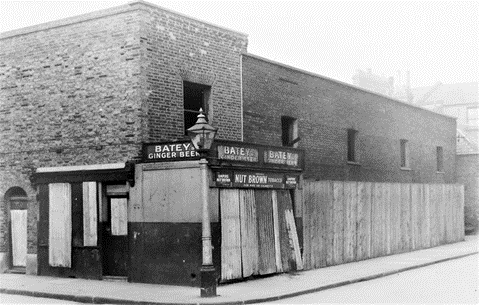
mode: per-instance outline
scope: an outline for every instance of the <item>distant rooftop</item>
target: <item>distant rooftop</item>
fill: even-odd
[[[444,84],[439,85],[431,94],[427,99],[418,103],[424,95],[433,89],[433,86],[413,88],[411,90],[414,97],[414,104],[417,105],[422,106],[434,104],[452,105],[457,104],[479,104],[479,99],[478,82],[468,82],[466,83]]]

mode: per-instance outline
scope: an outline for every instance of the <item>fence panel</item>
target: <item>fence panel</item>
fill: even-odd
[[[357,208],[357,182],[345,182],[344,185],[344,246],[344,262],[350,262],[355,261],[356,257],[356,237],[357,233],[356,230]]]
[[[309,269],[327,266],[430,247],[449,242],[464,240],[464,187],[459,185],[352,182],[326,181],[305,181],[303,218],[304,234],[304,259],[305,269]]]

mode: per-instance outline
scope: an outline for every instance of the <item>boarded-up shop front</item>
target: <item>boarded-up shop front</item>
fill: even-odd
[[[295,206],[295,198],[303,163],[303,151],[291,148],[258,146],[241,142],[217,141],[211,151],[209,161],[209,199],[213,252],[213,262],[221,282],[253,276],[302,269],[301,244],[297,229],[302,228],[299,207]],[[144,144],[143,163],[136,165],[136,186],[131,193],[133,203],[130,208],[131,248],[130,280],[137,282],[150,282],[198,286],[202,251],[200,176],[198,156],[187,142]]]
[[[129,163],[118,163],[81,166],[38,168],[34,176],[34,181],[38,188],[39,211],[38,230],[38,275],[100,279],[111,277],[127,279],[128,273],[129,258],[128,235],[128,219],[127,210],[130,187],[134,186],[134,167]]]

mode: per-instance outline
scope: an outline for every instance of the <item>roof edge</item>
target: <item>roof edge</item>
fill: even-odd
[[[95,11],[62,19],[46,22],[31,26],[0,33],[0,40],[42,31],[49,30],[55,28],[61,27],[102,18],[115,15],[133,11],[141,9],[141,6],[150,7],[156,9],[201,23],[221,30],[226,31],[246,39],[249,35],[226,28],[179,13],[142,0],[137,1],[133,1],[126,4],[105,9]]]
[[[455,117],[437,113],[433,111],[414,105],[405,102],[391,97],[350,84],[328,77],[308,71],[285,64],[246,52],[241,54],[246,56],[267,62],[275,65],[311,76],[319,78],[345,86],[354,89],[375,95],[381,97],[386,98],[391,101],[410,107],[417,109],[426,111],[432,114],[443,117],[448,119],[457,120]]]

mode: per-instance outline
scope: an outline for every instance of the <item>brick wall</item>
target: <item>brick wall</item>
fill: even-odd
[[[240,54],[246,51],[247,43],[246,35],[237,33],[198,21],[164,10],[160,10],[152,6],[145,6],[142,12],[142,28],[140,38],[143,53],[142,68],[142,75],[145,79],[144,85],[148,118],[149,141],[160,141],[173,140],[184,137],[183,112],[183,81],[191,82],[211,86],[211,95],[209,101],[208,117],[212,125],[219,128],[218,138],[232,140],[242,140],[241,101],[241,81]]]
[[[126,5],[54,22],[0,34],[0,197],[13,186],[21,186],[31,199],[29,211],[29,253],[36,253],[36,231],[37,205],[34,190],[29,181],[29,175],[33,169],[43,167],[125,162],[141,155],[141,142],[183,139],[183,80],[211,85],[210,111],[209,116],[215,126],[220,128],[219,139],[242,140],[240,54],[246,50],[247,42],[246,36],[167,11],[145,2],[135,2]],[[0,251],[7,251],[8,241],[5,235],[8,221],[8,207],[2,199],[0,229]]]
[[[465,219],[465,223],[466,231],[473,232],[477,232],[479,228],[479,153],[473,154],[463,154],[457,155],[457,182],[464,185]]]
[[[0,196],[13,186],[21,186],[32,199],[29,207],[28,253],[36,253],[36,203],[34,190],[27,179],[32,168],[42,167],[123,162],[138,155],[142,132],[141,110],[138,96],[140,65],[138,11],[125,7],[120,10],[109,11],[102,15],[94,14],[79,19],[75,18],[65,21],[2,34],[0,53]],[[5,252],[5,237],[0,242]]]
[[[306,149],[306,167],[305,178],[368,181],[428,182],[449,183],[455,182],[455,120],[344,84],[247,54],[243,56],[244,141],[273,145],[281,145],[281,115],[297,118],[300,139],[299,148]],[[347,164],[347,129],[358,129],[359,149],[359,164]],[[400,139],[408,139],[410,157],[410,170],[400,170]],[[436,146],[442,146],[444,151],[444,173],[436,173]]]

